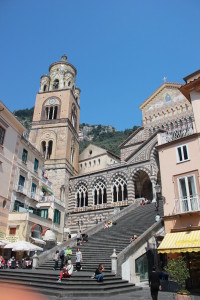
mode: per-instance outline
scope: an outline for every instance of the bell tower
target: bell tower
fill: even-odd
[[[49,180],[53,182],[55,196],[59,198],[63,198],[63,187],[69,186],[68,185],[69,176],[78,174],[78,167],[79,145],[78,141],[79,123],[79,117],[80,109],[79,105],[80,89],[76,85],[76,76],[77,72],[75,67],[67,61],[67,56],[63,55],[60,61],[51,64],[49,68],[49,74],[41,75],[40,88],[36,98],[33,119],[29,139],[32,144],[45,156],[45,168]]]

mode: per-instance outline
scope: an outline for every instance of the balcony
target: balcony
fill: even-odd
[[[39,202],[41,203],[43,202],[56,203],[61,206],[65,208],[65,203],[58,199],[53,195],[49,196],[42,196],[42,200]]]
[[[18,185],[17,188],[17,192],[21,193],[25,195],[27,195],[27,190],[24,186]]]
[[[184,125],[181,127],[176,128],[170,131],[165,132],[161,134],[161,144],[163,144],[179,139],[193,134],[194,133],[193,125],[191,124],[190,123],[188,127]]]
[[[42,176],[42,178],[41,178],[43,183],[44,183],[49,187],[52,189],[53,188],[53,184],[46,178]]]
[[[200,209],[200,200],[198,195],[196,196],[192,196],[183,198],[175,199],[175,214],[185,213],[188,212],[199,211]]]
[[[33,199],[37,201],[41,200],[40,199],[40,196],[35,193],[36,192],[31,192],[31,199]]]

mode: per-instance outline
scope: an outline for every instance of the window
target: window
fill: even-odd
[[[3,203],[3,205],[2,205],[5,210],[6,206],[6,200],[4,198]]]
[[[3,145],[5,133],[5,129],[4,128],[0,126],[0,145]]]
[[[54,212],[54,223],[59,224],[60,224],[60,216],[61,214],[59,210],[55,209]]]
[[[22,159],[23,163],[26,163],[27,161],[28,151],[25,149],[23,149]]]
[[[184,145],[180,146],[176,148],[177,150],[177,160],[178,162],[182,162],[188,160],[189,158],[188,152],[188,148],[187,145]]]
[[[37,186],[35,183],[32,183],[31,191],[31,195],[32,197],[36,194]]]
[[[24,203],[19,202],[21,201],[15,200],[14,207],[14,211],[21,212],[27,211],[26,210],[24,207]]]
[[[22,187],[24,187],[25,181],[25,177],[21,175],[19,177],[19,181],[18,185]]]
[[[40,209],[40,216],[46,219],[48,219],[48,209]]]
[[[55,90],[59,88],[59,81],[60,80],[56,79],[53,84],[53,89]]]
[[[9,228],[9,234],[11,235],[15,235],[16,233],[16,228]]]
[[[76,193],[76,207],[83,207],[88,206],[88,192],[87,187],[85,183],[81,183],[78,187]]]
[[[38,170],[39,163],[38,159],[35,158],[34,165],[34,171],[37,172]]]
[[[45,111],[46,113],[46,119],[49,120],[57,119],[58,110],[58,106],[52,106],[50,107],[46,107]]]
[[[192,173],[191,175],[179,178],[178,179],[179,194],[181,210],[183,212],[197,210],[199,209],[198,196],[196,190],[195,177]]]

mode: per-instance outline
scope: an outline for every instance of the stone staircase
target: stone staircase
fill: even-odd
[[[100,263],[104,264],[105,272],[111,272],[111,257],[114,248],[117,254],[119,253],[130,244],[130,237],[135,233],[138,237],[143,233],[155,223],[155,216],[157,212],[155,210],[155,204],[153,203],[144,206],[140,206],[133,210],[117,220],[117,224],[108,229],[103,229],[91,236],[89,238],[88,242],[83,243],[80,247],[82,254],[83,258],[83,262],[82,264],[83,270],[94,272],[98,264]],[[54,265],[53,260],[49,260],[40,266],[39,269],[48,270],[46,269],[52,270]],[[77,247],[72,247],[72,262],[75,268],[75,255]],[[163,215],[163,206],[161,201],[159,207],[159,212],[162,217]]]
[[[0,270],[0,283],[5,282],[15,284],[21,283],[32,288],[34,288],[39,292],[48,295],[54,295],[61,298],[67,296],[103,296],[128,292],[135,290],[142,289],[130,283],[126,280],[122,280],[122,278],[111,273],[111,257],[114,248],[118,254],[130,244],[130,237],[134,234],[140,236],[155,223],[155,218],[156,212],[154,203],[143,206],[140,206],[131,211],[129,211],[123,216],[117,220],[117,224],[106,230],[102,229],[89,237],[89,241],[85,243],[80,247],[83,255],[83,264],[82,262],[83,271],[73,273],[73,276],[69,279],[63,279],[61,283],[57,283],[59,273],[61,272],[59,270],[55,271],[53,269],[54,264],[53,260],[48,260],[42,264],[35,270],[9,270],[11,269]],[[100,262],[105,266],[105,274],[104,281],[100,283],[93,279],[91,277]],[[75,268],[75,257],[76,247],[73,247],[72,263],[74,264],[74,270]],[[159,209],[160,216],[163,216],[163,209],[162,202],[160,202]]]

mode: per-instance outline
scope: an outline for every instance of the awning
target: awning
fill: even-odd
[[[31,238],[30,236],[31,240],[35,241],[35,243],[39,244],[46,245],[46,242],[40,239],[32,237]]]
[[[46,187],[42,186],[42,189],[52,195],[53,195],[53,192],[52,192],[48,189]]]
[[[195,230],[197,231],[178,232],[174,233],[167,233],[164,238],[159,247],[158,248],[158,253],[172,253],[191,252],[199,252],[200,250],[200,230]]]

